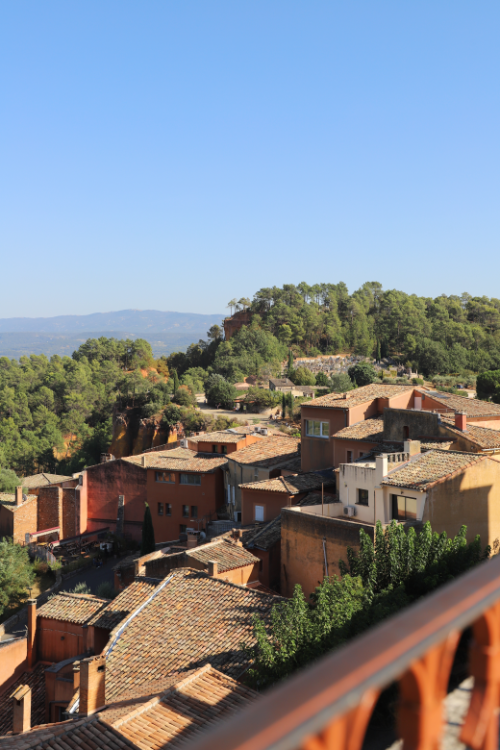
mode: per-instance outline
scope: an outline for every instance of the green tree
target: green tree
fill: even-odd
[[[0,543],[0,615],[4,612],[7,607],[17,605],[26,598],[34,580],[35,576],[28,554],[27,548],[21,546],[12,542],[13,541],[5,538]]]
[[[142,530],[141,555],[145,555],[155,551],[155,536],[151,513],[149,506],[146,502],[145,505],[145,510]]]
[[[311,386],[315,385],[316,381],[314,374],[310,370],[304,366],[299,366],[295,371],[293,375],[293,380],[294,384],[299,385],[306,385]]]
[[[169,431],[182,420],[182,414],[180,409],[176,405],[170,404],[165,407],[162,417],[161,421],[161,425],[164,429],[168,429]]]
[[[0,493],[11,493],[15,492],[15,488],[20,485],[22,480],[18,478],[14,471],[7,469],[0,469]]]
[[[373,365],[366,363],[358,363],[348,369],[348,374],[351,380],[361,387],[375,382],[377,378],[377,373]]]
[[[329,385],[329,380],[327,374],[322,371],[320,371],[316,376],[316,385],[319,386],[324,387],[328,387]]]
[[[347,373],[339,373],[331,376],[330,381],[330,386],[333,392],[338,393],[349,391],[353,389],[353,383]]]
[[[232,406],[234,399],[238,394],[238,393],[234,386],[223,377],[217,374],[212,374],[207,380],[205,384],[205,393],[208,403],[214,406],[228,408]]]
[[[171,370],[171,374],[173,381],[173,390],[174,394],[176,393],[180,385],[179,380],[178,374],[176,369]]]
[[[480,373],[477,378],[476,383],[477,397],[482,400],[488,401],[491,400],[496,403],[500,403],[500,370],[493,370]]]

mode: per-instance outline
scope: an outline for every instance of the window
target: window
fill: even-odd
[[[256,505],[255,507],[254,505],[254,520],[257,521],[264,521],[264,506],[260,506]]]
[[[190,510],[189,505],[185,505],[181,506],[183,507],[182,513],[183,517],[189,518],[189,512]]]
[[[155,473],[155,482],[171,483],[175,483],[175,475],[173,472],[157,471]]]
[[[358,489],[357,492],[357,504],[362,505],[368,506],[369,504],[369,497],[368,490],[364,489]]]
[[[171,516],[172,512],[172,505],[168,503],[166,505],[166,516]]]
[[[214,445],[216,444],[212,445],[212,452],[214,453],[218,453],[218,445]]]
[[[180,484],[189,485],[194,485],[201,486],[201,476],[194,474],[180,474]]]
[[[403,426],[403,436],[404,440],[408,440],[409,438],[409,426],[405,426],[407,425]]]
[[[353,452],[348,450],[346,453],[346,462],[348,463],[352,463],[353,459]]]
[[[329,436],[329,422],[325,422],[313,420],[306,420],[306,436],[328,438]]]
[[[162,502],[158,502],[158,514],[159,516],[163,516],[164,506]]]
[[[186,533],[187,526],[183,524],[180,524],[180,533]]]
[[[222,444],[221,449],[222,454],[226,455],[227,453],[227,445],[223,445]]]
[[[195,519],[196,518],[198,517],[198,510],[197,506],[193,505],[192,507],[191,505],[191,518]]]
[[[392,496],[392,518],[400,521],[409,520],[416,520],[417,516],[417,502],[416,498],[393,495]]]

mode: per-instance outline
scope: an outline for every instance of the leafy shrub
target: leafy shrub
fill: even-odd
[[[414,378],[412,378],[412,383],[415,385],[424,385],[424,379],[416,377]]]
[[[69,593],[82,594],[91,594],[92,592],[90,588],[86,582],[78,582],[74,587],[74,588],[69,590]]]
[[[102,598],[109,599],[115,599],[119,592],[115,589],[111,583],[107,582],[103,582],[97,587],[96,594],[97,596]]]
[[[45,575],[49,570],[49,566],[47,562],[43,560],[39,559],[36,559],[33,564],[33,569],[37,575]]]

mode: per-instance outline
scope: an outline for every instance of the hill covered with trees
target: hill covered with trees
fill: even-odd
[[[500,300],[467,295],[427,298],[392,290],[384,291],[379,283],[369,282],[350,295],[345,284],[291,285],[258,290],[253,300],[240,300],[240,306],[250,311],[250,321],[226,342],[218,325],[211,326],[206,338],[190,345],[186,351],[155,359],[150,344],[143,339],[121,340],[103,337],[86,341],[69,357],[37,355],[16,359],[0,358],[0,491],[6,470],[12,470],[22,477],[38,471],[71,472],[96,462],[110,446],[113,415],[131,409],[139,410],[140,418],[157,418],[169,427],[181,417],[190,429],[203,429],[203,418],[195,408],[194,394],[204,391],[212,404],[229,404],[234,394],[234,383],[251,374],[264,381],[292,365],[294,356],[345,353],[376,359],[389,356],[431,377],[453,373],[466,377],[482,372],[500,370]],[[482,379],[481,397],[500,399],[500,372]],[[247,397],[270,406],[270,393],[255,387]],[[331,390],[341,387],[323,378],[316,384]],[[12,474],[4,481],[12,485]]]

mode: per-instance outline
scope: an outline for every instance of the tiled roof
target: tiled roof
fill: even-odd
[[[320,488],[322,483],[328,483],[324,476],[314,473],[307,473],[298,475],[282,476],[239,485],[240,489],[249,489],[259,491],[269,491],[283,493],[290,495],[298,494]]]
[[[39,726],[24,734],[5,737],[0,738],[0,750],[132,750],[138,750],[139,746],[130,742],[115,729],[99,719],[97,715],[58,723]]]
[[[0,737],[0,750],[174,750],[185,745],[186,740],[194,739],[216,723],[224,720],[232,713],[242,708],[257,697],[257,693],[206,665],[185,675],[172,678],[167,689],[154,696],[150,694],[143,697],[111,704],[97,714],[87,717],[76,717],[69,721],[39,726],[22,735]],[[12,715],[12,701],[9,701],[9,710]]]
[[[0,736],[12,731],[13,709],[13,700],[9,698],[15,690],[22,685],[27,685],[31,688],[32,694],[31,701],[31,722],[32,726],[39,725],[45,721],[45,671],[48,665],[39,663],[35,667],[32,672],[25,672],[12,684],[0,694]],[[0,661],[2,658],[0,646]]]
[[[421,441],[421,451],[440,450],[448,450],[452,445],[454,441],[452,440],[440,439],[442,440],[431,441],[427,440]]]
[[[381,417],[367,419],[350,426],[342,429],[333,435],[333,439],[359,440],[373,442],[379,442],[383,441],[384,433],[384,424],[383,417]]]
[[[455,427],[454,419],[442,415],[441,423],[444,428],[454,435],[464,438],[484,450],[491,450],[500,448],[500,431],[489,428],[483,427],[469,423],[467,423],[467,428],[465,432]]]
[[[35,499],[38,497],[35,495],[27,495],[27,499],[22,502],[24,503],[17,507],[15,500],[15,493],[0,493],[0,503],[5,506],[12,510],[16,510],[16,508],[21,507],[27,502]]]
[[[273,436],[264,438],[258,442],[227,455],[228,460],[234,461],[240,464],[252,465],[269,466],[281,463],[289,458],[291,460],[297,457],[298,451],[299,440],[285,436]]]
[[[114,721],[113,726],[120,734],[143,750],[175,749],[181,747],[217,722],[226,719],[229,715],[245,706],[257,697],[257,693],[208,666],[199,670],[176,684],[161,696],[156,697],[125,716]],[[103,711],[100,718],[107,721],[107,711]]]
[[[482,454],[462,453],[451,451],[434,450],[413,457],[410,461],[390,472],[382,481],[384,485],[404,487],[423,490],[424,491],[433,484],[455,472],[463,470],[465,467],[486,459]]]
[[[100,610],[89,620],[88,624],[110,630],[114,628],[134,610],[149,598],[160,581],[156,579],[142,577],[137,579],[123,590],[117,597]]]
[[[470,399],[465,397],[418,388],[416,392],[424,394],[428,396],[446,408],[458,412],[465,412],[469,418],[490,416],[500,418],[500,405],[476,399]]]
[[[312,406],[325,407],[337,409],[347,409],[352,407],[372,400],[378,398],[391,398],[412,390],[414,386],[398,385],[388,385],[373,383],[347,392],[347,398],[343,398],[343,395],[339,393],[330,393],[307,402],[301,406],[308,408]]]
[[[115,700],[132,687],[146,691],[149,682],[165,679],[170,675],[209,664],[226,674],[237,678],[249,666],[248,657],[242,649],[243,644],[252,645],[254,641],[252,618],[255,613],[267,620],[272,606],[278,599],[209,576],[204,573],[190,569],[180,569],[171,573],[156,590],[152,599],[123,629],[123,623],[110,636],[110,647],[107,652],[106,691],[109,700]]]
[[[198,547],[190,549],[186,552],[186,556],[208,565],[209,560],[218,562],[218,571],[221,573],[241,567],[251,565],[260,561],[243,547],[229,541],[225,538]]]
[[[246,438],[246,434],[251,434],[252,430],[249,428],[245,428],[249,431],[246,433],[232,433],[225,431],[220,431],[193,436],[189,437],[188,440],[195,443],[202,442],[226,444],[236,444]]]
[[[286,378],[269,378],[269,383],[275,385],[273,386],[282,387],[294,387],[293,383],[290,379]]]
[[[29,489],[34,488],[38,488],[40,487],[72,480],[73,476],[68,476],[44,473],[41,473],[27,477],[21,479],[22,486]]]
[[[213,471],[225,465],[227,460],[225,456],[219,454],[199,453],[182,449],[186,452],[185,456],[180,457],[172,456],[173,451],[157,452],[123,458],[122,460],[142,466],[143,455],[145,459],[144,468],[153,468],[162,470],[183,472],[208,473]]]
[[[41,617],[78,624],[83,624],[88,623],[93,616],[104,608],[109,604],[109,600],[90,595],[61,592],[51,598],[37,610],[37,617]]]

